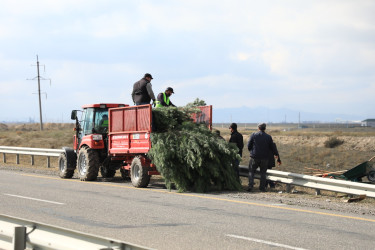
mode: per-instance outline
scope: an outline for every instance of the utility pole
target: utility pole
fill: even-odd
[[[29,80],[33,80],[37,79],[38,81],[38,92],[39,104],[40,122],[40,129],[42,132],[43,128],[42,114],[41,97],[42,92],[41,94],[40,84],[40,80],[49,80],[51,86],[51,79],[46,79],[40,76],[40,72],[39,68],[40,66],[38,58],[38,54],[36,57],[37,57],[37,76],[32,79],[26,79]],[[34,66],[36,65],[31,65]],[[46,94],[45,92],[44,94]],[[45,68],[44,69],[45,71]]]
[[[40,74],[39,67],[38,54],[37,57],[37,72],[38,84],[38,88],[39,104],[40,120],[40,129],[42,132],[43,128],[42,115],[41,98],[40,83]]]

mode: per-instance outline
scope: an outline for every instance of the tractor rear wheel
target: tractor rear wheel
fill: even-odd
[[[99,158],[98,153],[94,150],[88,147],[82,147],[79,152],[77,161],[78,173],[78,177],[79,177],[81,181],[92,181],[97,179],[99,168],[100,163],[99,162]]]
[[[65,153],[61,153],[58,159],[59,169],[59,176],[62,178],[72,178],[72,176],[74,175],[75,165],[74,168],[68,168],[68,162],[67,157]]]
[[[373,183],[375,183],[375,170],[371,170],[371,172],[370,170],[367,176],[368,180]]]
[[[150,181],[150,177],[148,174],[149,167],[148,166],[144,166],[142,165],[140,157],[135,157],[132,162],[131,167],[131,179],[133,186],[142,188],[143,187],[147,187]]]

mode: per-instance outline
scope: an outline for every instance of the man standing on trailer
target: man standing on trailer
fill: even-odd
[[[173,88],[169,87],[163,92],[158,94],[156,104],[156,108],[163,107],[168,107],[170,106],[177,107],[170,101],[169,97],[174,93]]]
[[[152,88],[151,81],[153,78],[151,74],[147,73],[146,73],[142,79],[133,84],[132,98],[135,105],[142,105],[149,104],[152,99],[154,103],[155,101],[155,97]]]

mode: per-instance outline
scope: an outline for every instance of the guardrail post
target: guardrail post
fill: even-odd
[[[16,154],[16,164],[19,164],[19,154]]]
[[[13,247],[14,250],[24,250],[26,247],[26,227],[20,226],[14,228],[14,236],[12,241]]]
[[[50,158],[51,157],[47,156],[47,168],[50,168]]]
[[[6,155],[7,154],[3,153],[3,163],[6,163]]]
[[[34,165],[34,155],[31,155],[31,165]]]
[[[292,186],[293,185],[287,184],[286,185],[286,192],[289,193],[291,192]]]

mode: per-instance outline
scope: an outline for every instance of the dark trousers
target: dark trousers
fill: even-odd
[[[259,189],[261,190],[265,190],[266,186],[266,173],[268,166],[268,159],[256,159],[250,158],[249,169],[249,188],[252,189],[254,185],[254,178],[256,170],[259,166],[260,170],[260,184]]]
[[[239,180],[240,180],[239,169],[239,160],[236,159],[233,163],[233,166],[238,179]]]

